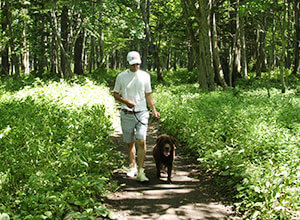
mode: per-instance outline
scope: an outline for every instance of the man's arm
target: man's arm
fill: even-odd
[[[135,104],[132,102],[128,100],[123,98],[120,94],[121,93],[113,92],[113,94],[116,100],[127,105],[127,107],[132,108],[134,108]]]
[[[146,99],[146,100],[152,111],[155,117],[156,118],[160,118],[160,113],[156,111],[153,100],[152,95],[151,93],[145,93]]]

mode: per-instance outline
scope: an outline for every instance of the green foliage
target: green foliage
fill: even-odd
[[[115,183],[110,181],[112,167],[117,166],[120,162],[121,155],[115,151],[109,140],[113,121],[111,116],[115,111],[114,99],[110,94],[108,88],[102,85],[96,85],[86,78],[74,79],[68,82],[64,80],[58,82],[52,81],[46,83],[38,78],[34,79],[34,83],[29,86],[30,78],[11,79],[7,77],[0,79],[1,84],[0,91],[0,146],[1,150],[0,159],[0,213],[6,213],[15,219],[62,219],[67,215],[79,215],[83,218],[95,219],[96,216],[105,216],[112,215],[101,204],[103,194],[115,187]]]
[[[217,91],[209,93],[200,92],[197,84],[184,84],[186,85],[157,86],[154,96],[157,108],[161,114],[161,125],[166,132],[175,136],[183,145],[183,151],[196,156],[202,168],[220,177],[218,184],[231,191],[237,200],[236,205],[238,210],[243,212],[246,218],[273,219],[280,218],[284,219],[291,218],[299,218],[299,205],[300,189],[299,184],[300,148],[300,103],[299,99],[292,90],[287,94],[281,94],[279,89],[271,88],[272,97],[268,98],[266,90],[257,88],[253,89],[245,86],[225,91]]]

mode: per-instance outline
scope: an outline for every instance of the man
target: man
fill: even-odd
[[[151,93],[152,91],[150,78],[149,74],[139,69],[141,63],[141,59],[139,53],[135,51],[130,51],[127,56],[127,60],[129,64],[129,69],[121,73],[117,76],[113,93],[116,100],[122,103],[121,110],[121,124],[124,142],[127,144],[130,171],[126,175],[133,177],[137,175],[136,180],[142,182],[149,181],[144,172],[144,161],[146,153],[146,137],[149,114],[147,107],[147,102],[155,117],[156,118],[160,118],[160,113],[156,111]],[[136,156],[135,140],[134,136],[136,137],[137,143],[137,166],[135,158]]]

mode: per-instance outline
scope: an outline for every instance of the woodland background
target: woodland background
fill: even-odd
[[[186,154],[187,158],[198,163],[200,170],[211,177],[212,184],[217,185],[226,202],[230,202],[238,215],[245,219],[300,219],[300,213],[300,144],[299,21],[299,1],[281,0],[180,0],[117,0],[113,1],[103,0],[83,1],[1,0],[0,20],[0,219],[87,219],[114,218],[113,213],[106,208],[103,199],[106,193],[118,189],[118,185],[112,179],[112,170],[119,169],[125,164],[125,157],[118,152],[109,137],[113,129],[117,107],[110,90],[118,73],[127,68],[126,57],[129,50],[138,50],[142,56],[141,69],[148,71],[152,77],[153,95],[156,107],[161,114],[160,129],[180,140],[180,152]]]
[[[50,73],[64,77],[91,72],[97,69],[114,69],[126,67],[126,55],[129,50],[138,50],[141,54],[143,59],[142,70],[155,70],[159,80],[163,80],[163,71],[172,69],[176,71],[180,67],[186,67],[190,72],[194,69],[201,88],[213,90],[216,83],[223,87],[232,86],[237,78],[249,78],[249,72],[255,72],[255,77],[260,78],[263,72],[268,72],[280,68],[284,91],[284,78],[287,73],[283,69],[290,69],[292,74],[296,75],[299,70],[299,2],[288,0],[263,1],[255,0],[244,1],[240,0],[224,0],[220,1],[208,0],[199,1],[191,0],[171,0],[167,1],[155,0],[143,0],[137,1],[122,0],[108,1],[104,0],[84,1],[66,1],[19,0],[15,1],[1,0],[1,65],[0,74],[7,75],[34,74],[38,75]]]

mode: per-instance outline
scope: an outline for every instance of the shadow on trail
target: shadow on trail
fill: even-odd
[[[120,188],[117,192],[112,193],[107,196],[105,200],[106,206],[115,212],[119,219],[239,219],[233,216],[233,213],[230,207],[220,203],[218,193],[214,186],[209,184],[207,178],[199,176],[199,172],[196,165],[183,156],[178,153],[174,162],[174,170],[172,176],[172,184],[167,183],[167,174],[163,173],[161,179],[156,179],[156,170],[154,160],[152,154],[152,150],[159,132],[157,121],[150,121],[147,139],[147,150],[145,162],[145,172],[150,181],[146,183],[141,183],[132,178],[126,176],[126,172],[118,170],[114,172],[113,179],[118,181]],[[122,141],[121,133],[117,133],[112,138],[122,152],[126,155],[126,149]]]

